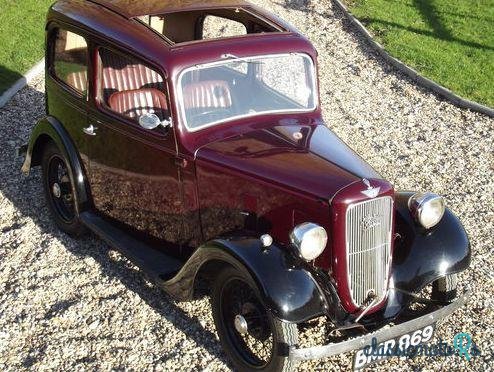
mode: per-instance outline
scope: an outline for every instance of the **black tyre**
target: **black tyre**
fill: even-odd
[[[454,300],[457,296],[457,274],[450,274],[440,278],[433,282],[432,293],[432,299],[444,303],[448,303]]]
[[[78,218],[75,202],[74,191],[72,180],[66,160],[58,148],[54,143],[50,143],[44,148],[42,162],[42,179],[45,195],[50,212],[56,224],[61,230],[70,235],[78,238],[86,232],[85,228]]]
[[[275,318],[263,305],[260,299],[259,291],[253,280],[247,273],[232,267],[223,269],[214,282],[212,297],[212,307],[215,324],[223,348],[236,370],[241,371],[289,371],[295,369],[296,363],[288,359],[288,347],[298,344],[298,332],[297,325],[283,322]]]

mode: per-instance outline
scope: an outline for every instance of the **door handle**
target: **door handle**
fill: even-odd
[[[92,125],[91,124],[88,128],[84,128],[83,131],[86,134],[90,136],[96,136],[96,132],[95,131],[99,128],[97,128]]]

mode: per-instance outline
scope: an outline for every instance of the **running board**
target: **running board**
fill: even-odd
[[[108,244],[120,252],[125,256],[144,272],[149,278],[159,284],[164,282],[174,277],[184,265],[181,261],[143,243],[92,212],[84,212],[80,214],[80,218],[84,225],[101,238]]]

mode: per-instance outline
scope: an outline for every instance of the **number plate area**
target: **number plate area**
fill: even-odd
[[[431,324],[421,329],[415,330],[392,339],[373,345],[372,344],[357,351],[353,360],[353,370],[359,370],[377,362],[394,357],[406,358],[407,352],[411,345],[416,351],[416,347],[430,341],[433,336],[435,329],[435,324]]]

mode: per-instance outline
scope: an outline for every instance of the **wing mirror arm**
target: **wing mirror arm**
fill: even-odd
[[[173,124],[171,116],[170,118],[163,120],[160,125],[167,130],[171,129],[171,128]]]

